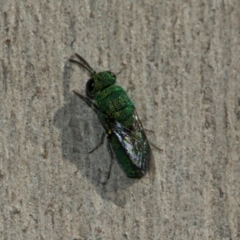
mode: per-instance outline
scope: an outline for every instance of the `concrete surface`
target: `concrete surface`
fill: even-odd
[[[0,198],[0,239],[69,239],[82,240],[99,239],[108,240],[131,239],[181,240],[192,239],[232,240],[240,239],[240,67],[240,4],[239,0],[223,1],[174,1],[149,0],[137,1],[29,1],[0,1],[0,37],[1,41],[0,62]],[[153,150],[156,168],[153,183],[147,178],[140,180],[128,180],[115,161],[111,177],[106,187],[101,184],[106,178],[110,157],[105,144],[89,156],[88,152],[99,142],[102,129],[94,112],[72,94],[72,90],[77,89],[83,94],[89,75],[83,70],[67,61],[76,52],[85,57],[95,70],[110,70],[117,73],[125,65],[126,69],[118,76],[118,83],[125,88],[128,94],[135,103],[140,117],[145,128],[154,132],[147,132],[149,139],[164,151]]]

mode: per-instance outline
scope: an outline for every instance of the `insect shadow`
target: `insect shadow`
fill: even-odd
[[[109,166],[111,158],[106,145],[107,138],[104,143],[100,148],[96,149],[93,153],[89,154],[89,150],[91,150],[98,144],[101,139],[101,135],[103,130],[96,114],[82,101],[77,98],[69,87],[70,83],[72,68],[70,68],[70,64],[67,60],[64,67],[64,71],[62,79],[64,100],[65,105],[56,112],[54,116],[54,124],[61,132],[61,146],[63,159],[75,164],[77,168],[86,179],[93,184],[97,192],[102,198],[113,202],[117,205],[123,207],[127,202],[131,195],[129,187],[140,181],[137,179],[133,179],[127,178],[114,159],[111,171],[111,176],[107,183],[108,184],[103,184],[108,176]],[[85,84],[84,77],[79,77],[81,83],[79,83],[79,89],[84,89]]]

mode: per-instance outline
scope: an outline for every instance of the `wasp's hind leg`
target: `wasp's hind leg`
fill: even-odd
[[[113,152],[112,148],[108,139],[107,143],[107,147],[110,155],[110,159],[111,158],[109,167],[107,176],[106,180],[101,184],[106,185],[108,181],[110,178],[112,168],[114,155]]]
[[[102,146],[104,142],[105,132],[106,131],[103,131],[100,142],[91,150],[90,149],[89,154],[93,152],[101,146]]]

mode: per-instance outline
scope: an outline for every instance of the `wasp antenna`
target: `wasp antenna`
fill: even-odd
[[[78,57],[78,59],[84,63],[88,68],[89,70],[92,74],[95,73],[95,72],[90,65],[84,58],[79,55],[80,54],[75,53],[76,57]]]
[[[88,68],[80,62],[72,59],[69,59],[69,61],[75,63],[79,65],[86,70],[92,74],[92,73],[91,69]]]
[[[86,60],[83,59],[80,55],[76,54],[75,54],[80,60],[81,61],[77,61],[73,59],[69,59],[69,61],[75,63],[79,65],[83,68],[89,72],[91,73],[89,74],[93,75],[95,72],[91,67],[86,61]]]

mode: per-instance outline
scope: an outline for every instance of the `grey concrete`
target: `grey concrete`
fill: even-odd
[[[174,1],[145,0],[141,1],[29,1],[6,1],[0,0],[0,37],[1,41],[0,64],[0,239],[79,239],[129,240],[144,239],[168,240],[205,239],[240,239],[240,49],[240,4],[239,0],[225,1]],[[156,168],[153,182],[147,178],[140,180],[128,180],[115,161],[111,177],[106,187],[101,184],[106,177],[110,159],[106,145],[89,155],[88,151],[99,142],[102,129],[95,114],[79,99],[73,95],[72,90],[77,89],[83,94],[88,77],[87,72],[75,65],[70,65],[68,59],[76,52],[85,57],[96,70],[111,70],[117,73],[123,66],[127,67],[118,77],[118,83],[124,87],[135,104],[145,128],[155,132],[147,132],[149,139],[164,151],[153,150]]]

